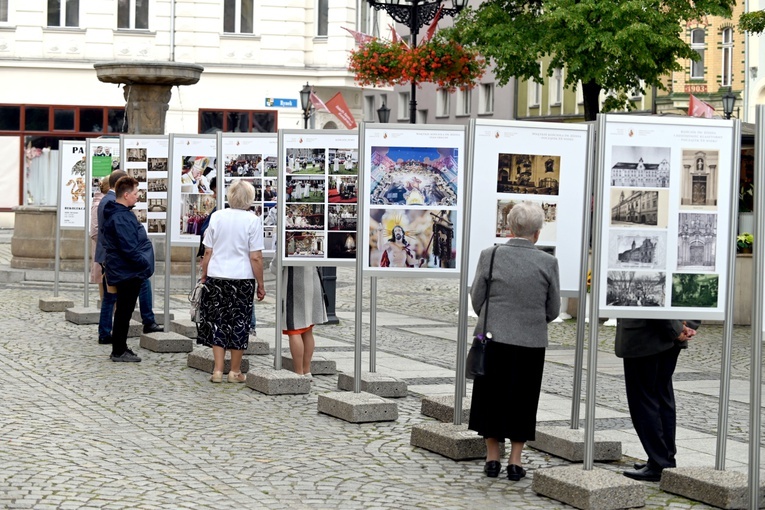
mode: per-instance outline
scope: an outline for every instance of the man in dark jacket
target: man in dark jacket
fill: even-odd
[[[632,479],[648,481],[660,481],[663,468],[676,467],[675,457],[676,411],[672,378],[681,349],[688,347],[686,342],[695,335],[699,322],[674,320],[644,319],[618,319],[614,354],[623,359],[626,391],[631,420],[649,460],[644,464],[635,464],[635,470],[624,471],[624,475]]]
[[[127,337],[130,319],[135,309],[137,299],[142,285],[154,272],[154,254],[153,247],[143,227],[131,211],[138,199],[138,183],[134,178],[125,176],[118,180],[115,186],[116,201],[108,202],[104,209],[103,241],[106,252],[105,263],[106,278],[109,284],[117,286],[117,297],[112,338],[112,349],[111,360],[115,362],[140,362],[141,358],[127,348]]]

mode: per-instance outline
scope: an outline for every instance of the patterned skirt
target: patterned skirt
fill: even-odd
[[[239,280],[214,278],[208,277],[205,284],[200,306],[201,321],[198,325],[198,332],[197,343],[210,347],[216,346],[234,350],[246,350],[248,346],[249,332],[255,292],[255,279],[243,279]]]

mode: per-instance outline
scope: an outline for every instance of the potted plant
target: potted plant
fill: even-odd
[[[741,186],[739,192],[739,206],[738,231],[741,233],[751,232],[753,229],[753,212],[754,188],[752,182],[744,182]]]
[[[737,236],[736,240],[737,246],[737,251],[740,253],[751,253],[753,244],[753,235],[748,232],[743,232]]]

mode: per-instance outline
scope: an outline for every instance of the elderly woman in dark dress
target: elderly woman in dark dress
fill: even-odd
[[[523,202],[514,206],[508,216],[512,237],[506,244],[496,247],[488,311],[485,306],[493,246],[482,251],[471,291],[471,299],[474,309],[480,311],[475,333],[484,332],[484,323],[488,312],[488,323],[485,330],[493,334],[493,341],[488,344],[486,374],[476,378],[473,388],[469,427],[485,438],[487,449],[485,472],[488,477],[497,477],[501,470],[499,444],[509,438],[512,444],[506,476],[515,482],[525,476],[521,454],[525,442],[535,439],[536,418],[544,366],[545,350],[548,343],[547,324],[558,316],[560,303],[558,262],[555,257],[535,248],[544,222],[544,211],[538,203]]]

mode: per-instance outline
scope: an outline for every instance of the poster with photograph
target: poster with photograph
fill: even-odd
[[[587,126],[571,124],[475,120],[473,132],[472,177],[473,187],[472,192],[468,284],[472,284],[479,255],[482,250],[499,243],[505,243],[511,235],[507,216],[516,204],[527,201],[539,204],[545,212],[545,219],[537,247],[557,256],[560,269],[561,294],[565,296],[577,296],[580,284],[580,265],[582,245],[583,215],[585,205],[589,200],[584,194],[588,158],[587,149],[589,143]]]
[[[122,169],[120,162],[120,143],[118,138],[93,138],[86,140],[86,156],[85,165],[87,176],[85,183],[76,178],[77,186],[77,191],[72,187],[72,198],[77,193],[81,193],[80,199],[85,199],[85,207],[89,210],[96,193],[100,191],[101,182],[108,179],[113,170]],[[86,227],[90,229],[90,216],[84,217]],[[78,166],[82,166],[81,162]]]
[[[169,141],[168,136],[156,135],[122,135],[122,158],[124,162],[124,170],[138,181],[139,197],[133,211],[147,230],[150,237],[164,236],[167,230],[168,200],[168,163]]]
[[[83,229],[85,222],[85,195],[87,166],[86,141],[61,141],[59,145],[60,181],[58,217],[60,229]]]
[[[363,251],[363,270],[373,275],[408,276],[434,276],[457,277],[460,269],[463,195],[466,161],[464,126],[398,127],[394,128],[365,125],[362,149],[363,206],[358,213],[364,215],[365,227],[360,240]]]
[[[255,190],[255,198],[249,210],[260,217],[263,223],[264,235],[264,255],[272,257],[274,252],[273,240],[276,227],[278,178],[276,174],[278,149],[277,145],[278,139],[277,134],[261,134],[221,133],[221,140],[220,157],[222,162],[224,175],[224,185],[223,198],[223,203],[227,204],[227,188],[237,180],[244,180],[252,185]]]
[[[274,229],[278,218],[284,219],[279,227],[279,234],[284,238],[282,260],[285,265],[324,265],[349,266],[355,263],[356,251],[359,163],[358,136],[355,131],[324,131],[284,130],[279,132],[279,172],[278,181],[267,174],[263,181],[264,207],[269,206],[266,215],[265,228]],[[279,196],[275,205],[265,199],[271,192]]]
[[[604,139],[601,174],[603,178],[601,272],[597,279],[600,315],[611,318],[658,318],[723,320],[728,261],[729,228],[732,192],[737,188],[737,162],[740,140],[736,140],[734,122],[723,120],[643,117],[608,115],[600,119]],[[652,307],[648,315],[642,307]]]
[[[168,158],[171,193],[171,215],[170,227],[171,241],[173,245],[197,247],[200,241],[198,233],[202,223],[217,205],[216,198],[210,186],[210,181],[217,176],[217,137],[213,135],[170,135],[170,149]]]

